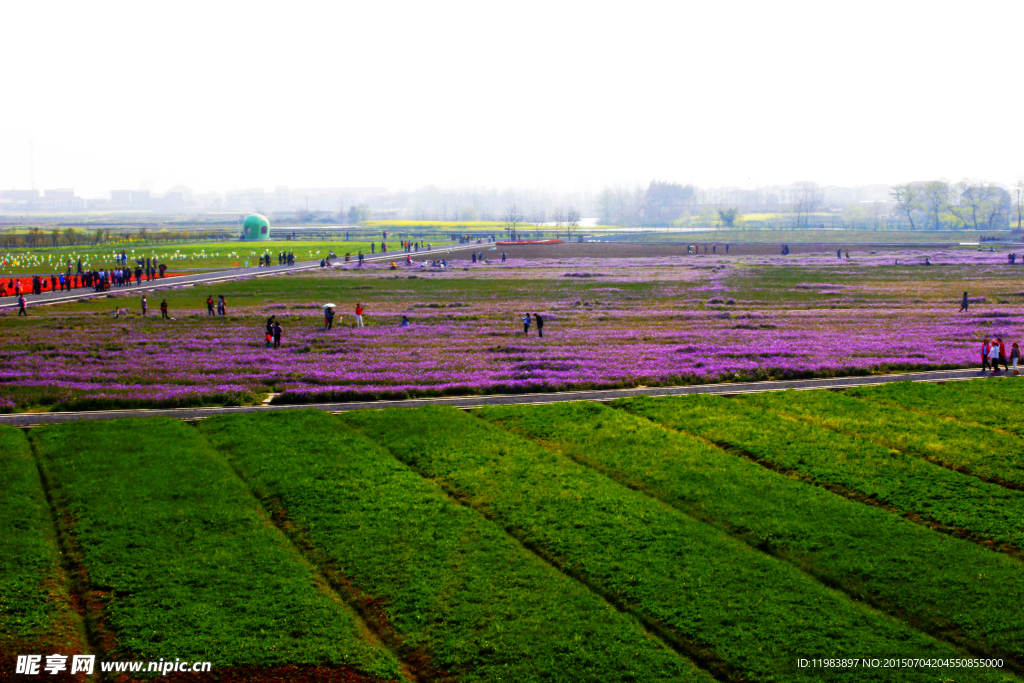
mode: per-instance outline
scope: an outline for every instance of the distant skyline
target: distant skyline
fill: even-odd
[[[100,0],[92,3],[14,3],[3,12],[10,29],[0,47],[5,105],[0,111],[0,189],[19,189],[34,188],[73,188],[80,197],[102,197],[111,189],[165,190],[177,184],[203,191],[277,187],[386,187],[394,192],[425,187],[548,188],[568,192],[661,181],[750,188],[806,180],[843,187],[964,176],[1008,184],[1024,173],[1024,150],[1017,130],[1015,33],[1024,18],[1024,3],[992,2],[980,8],[944,2],[633,3],[523,2],[510,7],[466,2],[349,4],[242,2],[145,4]]]

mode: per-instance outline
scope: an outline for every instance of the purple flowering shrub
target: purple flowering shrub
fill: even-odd
[[[849,375],[900,370],[965,367],[976,363],[982,338],[998,335],[1011,342],[1024,311],[1019,300],[1004,304],[988,290],[1015,292],[1024,288],[993,254],[957,253],[932,255],[933,264],[946,257],[948,266],[899,271],[888,254],[871,264],[813,256],[720,258],[548,259],[436,271],[339,268],[333,272],[251,280],[234,286],[257,294],[256,302],[232,305],[230,318],[208,319],[202,307],[187,312],[176,303],[174,322],[134,316],[112,326],[109,318],[72,307],[59,308],[60,325],[44,324],[37,318],[0,317],[6,340],[0,352],[0,410],[21,410],[37,406],[70,409],[169,407],[257,402],[273,392],[275,402],[337,401],[496,393],[511,393]],[[325,331],[317,302],[326,289],[341,307],[333,331]],[[988,299],[967,314],[957,314],[960,279],[969,277],[973,297]],[[262,327],[272,312],[284,327],[283,347],[267,348]],[[353,329],[349,302],[358,296],[367,307],[367,328]],[[544,338],[538,338],[535,323],[524,338],[520,317],[527,311],[545,316]],[[581,272],[601,274],[596,278],[564,277]],[[398,327],[402,314],[410,317],[411,326]]]

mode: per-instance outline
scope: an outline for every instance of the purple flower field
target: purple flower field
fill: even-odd
[[[171,406],[254,402],[274,393],[276,402],[537,391],[819,376],[974,365],[982,337],[998,335],[1013,342],[1021,317],[1019,267],[1007,267],[1003,255],[957,252],[930,256],[936,266],[897,270],[891,251],[883,257],[864,256],[856,263],[819,256],[681,259],[544,259],[474,267],[460,263],[445,273],[404,268],[396,275],[384,267],[235,282],[230,318],[207,318],[197,304],[175,303],[178,320],[132,317],[115,320],[87,306],[44,309],[31,318],[0,317],[6,343],[0,356],[0,410],[23,410],[38,406],[81,408],[146,405]],[[367,328],[350,328],[352,293],[335,295],[341,317],[329,333],[323,329],[317,289],[355,285],[367,310]],[[273,312],[284,328],[282,349],[266,348],[262,325]],[[545,316],[544,338],[523,335],[520,318],[526,310]],[[957,314],[957,294],[969,278],[975,304],[968,314]],[[403,313],[412,319],[409,328],[396,326]],[[1004,289],[1016,299],[995,304]],[[194,291],[173,296],[200,298]]]

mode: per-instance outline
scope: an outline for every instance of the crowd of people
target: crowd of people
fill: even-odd
[[[134,276],[135,284],[140,286],[144,278],[149,281],[157,277],[166,277],[166,266],[155,259],[138,260],[134,271],[129,267],[123,254],[117,254],[115,268],[92,270],[83,270],[79,259],[77,271],[73,272],[72,261],[68,261],[66,272],[45,276],[35,275],[31,277],[29,288],[31,294],[38,295],[48,292],[65,291],[82,288],[91,288],[98,292],[107,290],[113,287],[130,287]],[[0,297],[23,295],[21,278],[10,277],[7,281],[0,280]]]
[[[687,255],[696,255],[701,253],[701,245],[687,245]],[[715,243],[710,246],[710,254],[717,254],[717,243]],[[703,244],[703,254],[709,254],[709,248],[707,244]],[[724,244],[725,254],[729,254],[730,244]],[[788,254],[788,246],[783,245],[783,254]]]
[[[1012,362],[1012,375],[1019,375],[1018,367],[1021,355],[1020,349],[1017,342],[1012,343],[1008,354],[1002,338],[985,339],[981,349],[982,371],[991,370],[994,376],[1000,374],[999,366],[1003,365],[1005,371],[1010,372],[1010,365]]]

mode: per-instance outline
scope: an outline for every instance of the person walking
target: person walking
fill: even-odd
[[[325,325],[327,331],[331,330],[333,325],[334,316],[335,314],[333,308],[329,307],[324,309]]]
[[[531,317],[529,313],[526,313],[522,319],[524,336],[528,336],[529,332],[529,329],[531,321]]]
[[[214,307],[214,300],[211,293],[206,301],[208,312],[208,316],[215,316]]]
[[[219,295],[217,305],[218,313],[221,317],[226,315],[226,303],[224,295]]]
[[[1019,375],[1018,366],[1020,359],[1020,350],[1017,342],[1013,342],[1010,354],[1010,359],[1012,363],[1013,367],[1013,375]]]
[[[969,300],[967,291],[965,291],[962,298],[960,310],[959,312],[964,312],[968,310]]]
[[[544,319],[540,315],[535,313],[534,315],[538,332],[538,337],[541,338],[543,337],[543,331]]]
[[[507,261],[506,253],[502,252],[501,257],[501,262],[504,263]]]
[[[143,295],[141,299],[141,312],[144,317],[147,313],[148,303],[145,295]]]
[[[357,303],[355,310],[356,327],[360,328],[364,327],[363,316],[362,318],[363,310],[361,303]]]
[[[999,373],[998,365],[999,345],[996,339],[992,339],[989,344],[989,363],[994,375]]]
[[[1005,370],[1009,372],[1009,367],[1008,362],[1007,355],[1003,340],[1001,338],[997,338],[996,342],[998,347],[998,359],[996,367],[997,369],[999,364],[1003,365]]]
[[[273,348],[279,348],[281,345],[282,328],[280,324],[275,321],[273,328]]]
[[[990,368],[989,361],[989,355],[991,348],[991,341],[988,339],[984,339],[981,351],[982,363],[981,371],[984,372]]]
[[[169,319],[168,310],[168,305],[165,298],[160,305],[161,314],[163,319]]]
[[[26,301],[23,295],[19,291],[17,300],[19,308],[18,316],[27,316],[26,305]]]

